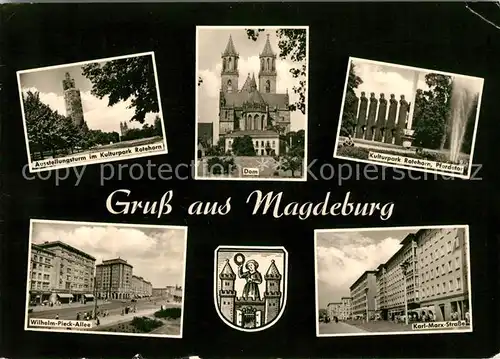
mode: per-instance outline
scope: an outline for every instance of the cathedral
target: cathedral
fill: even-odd
[[[72,119],[74,125],[78,128],[85,130],[88,130],[87,125],[84,119],[83,109],[81,97],[80,90],[75,87],[75,81],[71,78],[70,74],[66,71],[65,78],[62,82],[63,87],[65,104],[66,110],[66,116]]]
[[[226,48],[222,55],[221,85],[219,107],[219,136],[225,139],[225,150],[230,151],[235,137],[251,136],[257,155],[262,156],[279,155],[279,133],[275,130],[276,126],[283,128],[285,133],[290,132],[290,121],[289,98],[288,93],[282,94],[276,92],[277,84],[276,55],[272,50],[268,35],[263,51],[259,54],[260,62],[260,68],[258,74],[258,86],[255,76],[248,74],[245,82],[240,89],[239,84],[239,72],[238,65],[239,55],[230,35]]]
[[[282,293],[280,287],[282,277],[273,259],[264,277],[266,285],[266,289],[262,298],[238,297],[235,288],[236,275],[227,259],[226,262],[219,275],[221,281],[218,295],[219,307],[222,316],[231,323],[242,328],[252,329],[260,327],[270,323],[277,318],[281,310],[281,305]]]

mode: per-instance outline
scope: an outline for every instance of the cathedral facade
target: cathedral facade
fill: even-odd
[[[262,298],[258,298],[248,297],[244,295],[238,297],[235,288],[236,275],[231,266],[228,259],[226,262],[219,275],[220,283],[220,287],[218,295],[219,307],[222,316],[231,323],[242,328],[252,329],[261,327],[271,322],[277,318],[281,310],[282,302],[282,292],[280,288],[282,277],[273,259],[264,277],[266,289]]]
[[[224,138],[226,152],[231,150],[235,137],[251,136],[257,156],[279,155],[279,134],[276,129],[281,128],[285,134],[290,132],[290,120],[289,97],[288,93],[281,94],[276,92],[277,84],[276,56],[271,47],[268,35],[263,51],[259,54],[260,62],[260,68],[258,74],[258,86],[255,76],[248,74],[245,82],[240,89],[239,84],[239,72],[238,65],[239,55],[230,36],[225,50],[222,55],[221,85],[219,107],[219,137]]]
[[[66,112],[66,116],[72,119],[73,123],[77,128],[86,129],[87,126],[84,120],[84,116],[80,90],[75,87],[75,81],[67,71],[64,80],[62,81],[64,96]]]

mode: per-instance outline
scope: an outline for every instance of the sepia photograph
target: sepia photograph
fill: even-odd
[[[376,164],[467,179],[470,176],[484,80],[480,78],[350,57],[349,62],[334,154],[336,158]]]
[[[215,250],[214,295],[215,305],[219,316],[223,322],[234,329],[247,332],[252,332],[264,330],[275,324],[280,318],[286,306],[287,290],[287,266],[288,254],[284,247],[257,247],[235,246],[220,246]]]
[[[445,226],[315,230],[316,312],[316,332],[318,337],[352,336],[395,334],[420,334],[472,332],[472,315],[469,242],[469,230],[467,225]]]
[[[17,74],[30,172],[34,172],[155,155],[167,153],[167,147],[164,122],[161,106],[154,53],[150,52],[111,58],[19,71]]]
[[[25,330],[73,333],[83,333],[181,338],[182,333],[187,234],[187,227],[56,221],[32,219],[30,231],[30,248],[28,262],[26,315]]]
[[[228,180],[255,180],[305,181],[307,162],[308,56],[308,26],[250,28],[242,26],[210,27],[197,27],[196,56],[196,139],[195,144],[196,164],[195,179]]]

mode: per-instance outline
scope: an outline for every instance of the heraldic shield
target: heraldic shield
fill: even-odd
[[[214,300],[217,311],[222,320],[231,327],[238,330],[249,332],[264,330],[275,324],[281,316],[285,308],[287,296],[288,254],[284,247],[257,247],[235,246],[219,246],[215,252]]]

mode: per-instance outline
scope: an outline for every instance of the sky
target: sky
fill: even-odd
[[[91,94],[92,82],[82,75],[82,70],[81,65],[66,65],[53,69],[41,69],[33,72],[23,73],[20,74],[20,86],[23,93],[30,91],[35,92],[40,92],[40,97],[41,101],[49,106],[53,110],[61,114],[66,115],[62,83],[65,77],[65,73],[69,72],[70,76],[75,80],[75,87],[80,90],[84,114],[84,118],[89,128],[95,130],[99,129],[105,132],[110,132],[114,131],[120,133],[120,122],[127,121],[128,128],[142,128],[143,124],[139,124],[137,121],[129,122],[129,120],[134,114],[134,108],[129,109],[127,108],[130,104],[130,100],[120,102],[111,107],[108,107],[108,96],[99,99]],[[145,123],[153,125],[156,114],[147,113]],[[102,61],[97,63],[105,64],[108,61]],[[89,61],[89,63],[95,63],[95,61]]]
[[[164,287],[168,285],[184,285],[183,280],[185,265],[184,261],[185,241],[185,230],[181,228],[177,229],[144,227],[123,227],[111,225],[88,225],[60,223],[33,223],[32,242],[38,244],[48,241],[60,241],[72,246],[96,258],[96,264],[100,264],[104,260],[118,258],[124,259],[133,266],[133,274],[142,277],[152,283],[153,287]]]
[[[417,89],[427,90],[428,86],[425,82],[425,76],[430,73],[435,73],[440,71],[435,71],[421,70],[417,68],[399,67],[401,66],[385,63],[380,63],[359,59],[351,60],[354,65],[356,75],[362,79],[363,83],[354,90],[357,96],[360,97],[361,92],[365,91],[366,97],[370,98],[370,93],[373,92],[378,100],[380,93],[384,93],[386,99],[390,99],[390,94],[395,94],[396,99],[400,101],[400,95],[405,95],[405,100],[412,103],[415,92],[414,84],[417,80]],[[467,83],[471,91],[478,93],[482,91],[483,79],[472,77],[464,77],[462,83]]]
[[[415,233],[416,230],[385,230],[374,231],[320,232],[316,234],[316,240],[317,280],[319,308],[326,308],[329,302],[339,302],[342,296],[350,296],[349,288],[366,270],[375,270],[380,264],[384,263],[401,248],[400,242],[410,233]]]
[[[271,260],[275,260],[275,264],[283,277],[284,273],[284,253],[257,253],[253,251],[249,252],[245,252],[244,250],[236,250],[238,251],[225,252],[219,251],[218,254],[217,283],[217,291],[220,287],[220,280],[218,276],[225,264],[226,259],[229,259],[232,268],[236,275],[238,274],[238,268],[233,259],[237,253],[242,253],[245,257],[245,262],[252,259],[256,261],[259,265],[257,270],[263,275],[263,281],[259,286],[261,296],[262,298],[265,291],[265,283],[264,276],[269,268]],[[238,297],[241,297],[246,280],[237,278],[235,282],[235,288]],[[284,290],[284,283],[282,279],[280,284],[282,293]],[[244,266],[242,270],[247,271],[247,270]]]
[[[203,79],[202,85],[198,87],[198,122],[214,122],[214,139],[218,138],[218,119],[219,93],[221,86],[221,79],[222,59],[220,55],[224,52],[231,34],[236,51],[239,53],[238,67],[239,71],[239,79],[238,83],[240,90],[249,74],[254,74],[258,85],[258,74],[260,66],[259,54],[263,51],[268,33],[272,50],[278,55],[276,60],[277,80],[276,93],[286,93],[287,88],[291,103],[297,102],[299,96],[293,92],[293,87],[298,84],[299,79],[294,79],[290,73],[289,69],[300,67],[291,60],[283,60],[279,58],[278,39],[276,35],[276,29],[266,30],[260,33],[256,42],[248,38],[244,28],[234,28],[232,29],[198,29],[197,49],[198,53],[197,64],[198,76]],[[299,110],[291,112],[291,131],[306,129],[306,117]]]

